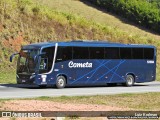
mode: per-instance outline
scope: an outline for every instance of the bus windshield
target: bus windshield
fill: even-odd
[[[17,73],[26,74],[31,74],[35,73],[36,65],[34,61],[34,57],[38,54],[39,54],[39,50],[37,49],[33,49],[31,50],[22,50],[20,51],[20,55],[18,60],[17,69]]]

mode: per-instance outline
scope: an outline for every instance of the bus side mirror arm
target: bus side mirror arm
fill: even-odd
[[[13,60],[13,58],[14,56],[19,54],[20,53],[15,53],[11,55],[10,58],[10,62],[14,61]]]

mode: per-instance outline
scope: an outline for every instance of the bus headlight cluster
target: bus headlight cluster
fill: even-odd
[[[18,73],[17,76],[16,74],[17,78],[19,78]]]
[[[29,78],[31,79],[35,77],[35,75],[33,75]]]

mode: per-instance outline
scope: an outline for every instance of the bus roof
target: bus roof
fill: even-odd
[[[77,46],[86,47],[145,47],[150,48],[154,48],[156,47],[152,45],[140,44],[127,44],[117,43],[113,43],[105,41],[101,41],[89,40],[91,41],[87,40],[88,41],[84,40],[83,41],[81,40],[77,40],[75,41],[59,42],[44,42],[33,44],[28,45],[24,46],[23,45],[23,49],[27,49],[28,48],[32,49],[37,48],[47,47],[55,45],[55,43],[58,43],[58,46],[75,46],[79,47]]]

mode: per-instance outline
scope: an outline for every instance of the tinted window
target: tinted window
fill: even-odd
[[[131,59],[132,58],[131,55],[131,48],[120,48],[120,58],[123,59]]]
[[[102,47],[90,47],[89,49],[90,55],[90,59],[104,59],[104,48]]]
[[[150,48],[144,48],[144,59],[153,59],[154,55],[154,49]]]
[[[73,47],[73,59],[89,59],[89,51],[88,47]]]
[[[40,73],[49,72],[51,70],[53,62],[54,55],[55,47],[47,47],[49,48],[45,48],[41,51],[45,53],[44,57],[43,55],[41,59],[47,59],[47,61],[48,65],[45,66],[49,66],[46,68],[48,69],[40,70]]]
[[[105,59],[119,59],[119,48],[105,48]]]
[[[64,61],[72,59],[72,47],[58,47],[57,53],[56,62],[60,61]]]
[[[135,59],[143,59],[143,48],[132,48],[132,58]]]

